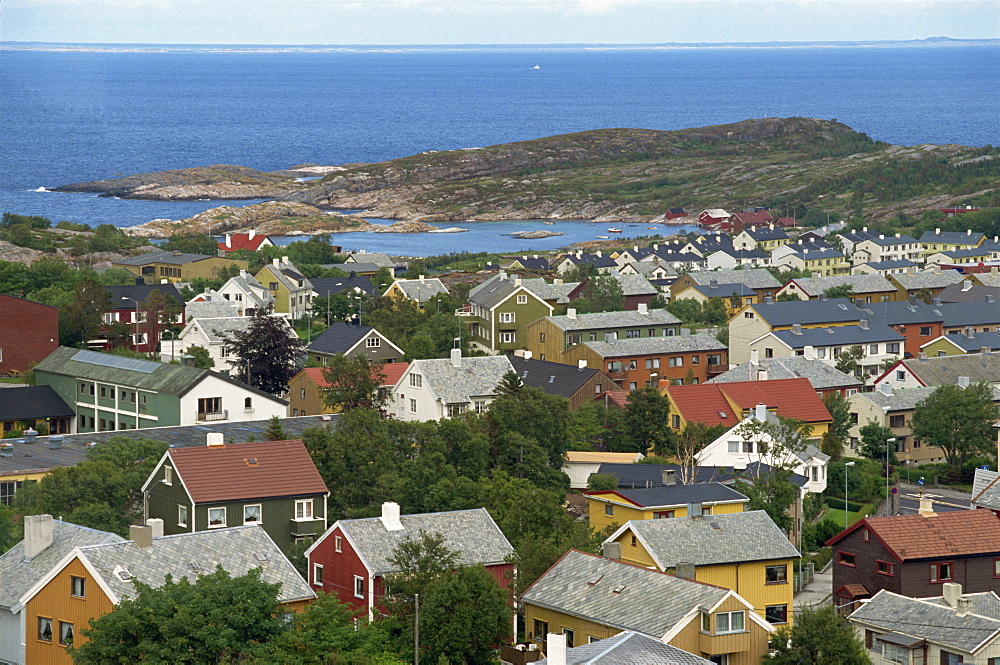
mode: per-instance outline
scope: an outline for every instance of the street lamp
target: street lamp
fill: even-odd
[[[163,331],[163,335],[164,337],[167,333],[171,333],[172,337],[171,338],[171,347],[170,358],[171,364],[174,359],[174,348],[176,340],[176,333],[172,330],[168,329]]]
[[[844,471],[845,479],[845,532],[849,526],[848,522],[849,520],[848,501],[848,471],[847,467],[855,466],[855,462],[851,461],[852,462],[846,462]]]
[[[139,303],[134,299],[127,297],[120,298],[124,301],[128,300],[134,303],[135,307],[135,346],[134,350],[138,352],[139,340],[138,323],[139,325]]]
[[[889,468],[890,470],[889,461],[889,444],[895,444],[897,440],[894,436],[886,439],[886,507],[888,511],[889,497]]]
[[[326,324],[328,328],[330,325],[330,290],[326,290]]]

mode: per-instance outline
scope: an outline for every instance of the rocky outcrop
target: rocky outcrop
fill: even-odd
[[[51,191],[64,192],[86,192],[121,198],[151,200],[188,200],[211,199],[221,200],[265,198],[280,198],[299,185],[292,174],[271,174],[240,166],[224,165],[209,166],[135,175],[118,178],[54,187]]]

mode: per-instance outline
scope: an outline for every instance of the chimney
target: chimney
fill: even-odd
[[[695,579],[695,573],[696,567],[694,563],[686,562],[678,562],[675,567],[675,576],[678,578],[694,581]]]
[[[900,238],[901,236],[902,235],[898,232],[895,233],[895,238]]]
[[[289,258],[286,256],[282,256],[281,258],[281,262],[284,264],[288,264],[289,262]]]
[[[974,335],[974,330],[973,326],[966,326],[964,332],[965,336],[968,338],[972,338],[976,335]]]
[[[957,383],[958,387],[963,388],[967,388],[970,384],[970,377],[966,376],[957,376]]]
[[[702,516],[702,503],[698,502],[689,502],[687,505],[687,515],[689,518],[700,517]]]
[[[459,348],[452,348],[450,355],[451,363],[454,368],[460,368],[462,365],[462,350]]]
[[[272,263],[273,267],[278,268],[280,265],[280,261],[278,258],[274,258],[273,260],[272,258]]]
[[[883,239],[885,238],[884,234],[879,234],[879,239]],[[898,234],[897,235],[898,237]]]
[[[605,332],[605,342],[612,343],[616,341],[617,335],[616,331]]]
[[[578,360],[578,369],[582,370],[583,369],[587,368],[587,360],[585,359],[582,359]]]
[[[248,275],[247,271],[241,269],[240,272],[240,277],[245,279],[246,277],[247,279]]]
[[[943,303],[942,302],[941,298],[933,298],[932,302],[934,306],[939,306]]]
[[[917,355],[917,359],[920,360],[926,360],[927,356],[926,352],[922,351],[919,351]]]
[[[676,485],[676,469],[661,469],[661,479],[662,485]]]
[[[957,616],[965,616],[972,611],[972,599],[967,597],[963,596],[958,598],[957,605]]]
[[[596,256],[600,258],[602,257],[602,252],[601,250],[597,250],[595,253]]]
[[[878,388],[881,393],[886,396],[893,396],[893,388],[891,384],[887,383],[879,384]]]
[[[803,357],[807,360],[816,360],[817,356],[815,347],[811,345],[806,345],[804,348],[804,352]]]
[[[770,295],[766,295],[768,296],[765,296],[764,301],[765,304],[771,304],[773,301],[772,297]]]
[[[227,233],[225,236],[225,245],[227,248],[231,248],[231,238],[230,234]]]
[[[556,278],[555,280],[554,278],[553,284],[557,286],[560,286],[564,284],[564,280],[560,278]]]
[[[754,416],[757,421],[762,422],[766,422],[768,410],[766,405],[762,403],[756,405],[755,410]]]
[[[941,231],[941,229],[939,228],[935,228],[935,235],[940,235]]]
[[[602,544],[602,556],[605,558],[615,560],[621,560],[622,556],[621,547],[621,543],[616,541],[609,541]]]
[[[522,284],[522,279],[519,277],[515,277],[514,280],[514,284],[517,286],[521,286]]]
[[[985,303],[989,304],[993,304],[995,302],[995,298],[993,294],[987,294],[985,297]]]
[[[526,359],[531,359],[533,356],[533,352],[529,350],[515,350],[515,356],[519,355]]]
[[[548,633],[546,636],[546,654],[548,665],[567,665],[567,656],[566,635],[562,633]]]
[[[577,319],[577,310],[574,308],[568,308],[566,314],[568,319],[573,320]]]
[[[962,596],[963,588],[961,584],[952,582],[947,582],[942,585],[942,596],[945,601],[951,608],[958,608],[958,601]]]
[[[990,355],[991,353],[991,347],[987,346],[984,346],[980,347],[980,353],[983,355]]]
[[[425,282],[425,276],[421,274],[418,279],[421,284],[424,284]]]
[[[506,270],[502,269],[500,269],[498,273],[498,278],[501,280],[505,280],[507,279],[507,275]]]
[[[919,500],[919,504],[918,513],[922,515],[932,515],[934,514],[932,498],[922,497]]]
[[[868,330],[869,328],[869,323],[867,319],[863,318],[859,320],[859,328],[863,330]]]
[[[633,248],[633,252],[637,252],[636,253],[640,250],[639,249],[637,245],[634,245]]]
[[[131,525],[129,535],[130,539],[141,549],[150,549],[153,545],[153,532],[152,527],[145,525]]]
[[[751,349],[750,364],[755,366],[759,364],[759,351],[756,349]]]
[[[248,240],[252,240],[255,236],[256,235],[256,231],[255,230],[251,230],[249,231]]]
[[[53,516],[46,514],[41,515],[26,515],[23,520],[24,534],[23,554],[25,558],[32,559],[50,546],[53,542],[54,530]]]
[[[756,380],[759,381],[768,381],[768,373],[765,368],[758,369]]]
[[[972,288],[972,284],[971,280],[965,279],[962,284],[962,291],[965,292],[971,289]]]
[[[797,335],[801,335],[802,333],[802,327],[800,323],[794,323],[793,326],[792,330],[793,334]]]
[[[206,438],[208,447],[220,447],[224,446],[224,437],[223,433],[219,432],[208,432]]]
[[[399,531],[404,529],[400,519],[400,508],[398,503],[392,502],[384,502],[382,505],[382,513],[380,518],[384,527],[389,531]]]
[[[643,315],[648,315],[648,305],[645,303],[637,303],[637,310],[638,314]]]
[[[146,520],[146,525],[151,528],[152,538],[159,538],[164,536],[164,523],[162,519],[158,518],[151,518]]]
[[[970,230],[972,229],[967,229],[967,236],[971,236],[972,231]]]
[[[862,228],[863,233],[867,233],[868,232],[868,228],[867,226],[863,226],[863,230]]]
[[[822,276],[823,275],[819,272],[813,272],[812,274],[812,278],[815,279],[820,279]]]

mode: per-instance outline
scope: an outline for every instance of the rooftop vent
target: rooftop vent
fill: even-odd
[[[265,553],[254,553],[255,560],[259,563],[264,563],[268,562],[268,555]]]
[[[189,561],[187,565],[189,570],[195,573],[202,573],[202,567],[198,563],[193,561]]]
[[[588,580],[588,584],[589,586],[593,586],[597,584],[603,577],[605,575],[601,574],[599,574]]]
[[[621,593],[625,590],[626,586],[627,585],[619,585],[611,592],[615,594],[619,594]]]
[[[120,580],[124,582],[132,581],[133,577],[132,573],[126,567],[120,566],[115,566],[113,570],[113,574]]]

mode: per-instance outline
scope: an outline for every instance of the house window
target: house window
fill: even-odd
[[[107,387],[102,385],[100,388],[100,397],[102,398],[106,398],[107,396]]]
[[[163,482],[166,485],[172,485],[173,477],[173,471],[172,467],[168,466],[164,466],[163,469],[164,473]]]
[[[527,296],[528,295],[520,294],[516,296],[516,303],[520,305],[521,304],[527,304]]]
[[[826,348],[819,348],[815,351],[817,351],[817,358],[820,359],[826,358],[827,352]]]
[[[727,442],[728,453],[739,453],[740,444],[740,440],[731,440]]]
[[[905,415],[891,415],[889,418],[889,426],[892,428],[901,428],[905,426]]]
[[[582,334],[569,334],[567,337],[568,345],[575,345],[581,343],[582,339]],[[590,340],[593,341],[595,340]]]
[[[949,562],[943,562],[941,563],[934,563],[930,564],[930,581],[934,583],[951,581],[953,578],[953,563]]]
[[[515,343],[515,332],[500,332],[500,339],[501,343],[510,344]]]
[[[876,562],[876,569],[877,573],[884,575],[890,576],[894,576],[894,563],[878,560]]]
[[[323,565],[317,563],[313,563],[313,585],[323,585]]]
[[[658,369],[660,366],[660,358],[651,358],[653,359],[646,358],[645,365],[646,369]]]
[[[674,414],[670,417],[672,418],[671,422],[671,426],[675,429],[679,429],[681,425],[680,415]]]
[[[422,375],[411,373],[410,375],[409,384],[411,387],[420,388],[422,387]]]
[[[548,623],[534,618],[533,625],[533,635],[536,640],[545,641],[548,633]]]
[[[1000,578],[1000,557],[994,558],[994,578]]]
[[[417,411],[417,400],[413,398],[412,397],[409,401],[410,412],[412,413],[416,413]]]
[[[354,576],[354,596],[358,598],[364,598],[364,579],[359,576]]]
[[[850,553],[844,552],[839,552],[839,563],[846,566],[855,567],[856,565],[856,559],[855,555]]]
[[[683,357],[672,357],[668,359],[668,367],[682,367],[684,363],[683,361]]]
[[[188,505],[178,505],[178,526],[186,527],[188,522]]]
[[[869,347],[869,353],[870,355],[874,355],[878,354],[878,345],[876,344],[870,344]]]
[[[626,330],[626,339],[633,339],[641,337],[641,330],[634,329]]]
[[[700,356],[694,354],[691,358],[691,364],[694,365],[699,365],[700,363]]]
[[[475,413],[481,415],[486,411],[487,402],[480,400],[474,401]]]
[[[295,505],[295,520],[309,520],[313,519],[313,499],[308,499],[306,500],[296,500]]]
[[[247,396],[244,400],[244,409],[248,410],[252,410],[252,398]]]
[[[72,646],[74,642],[74,624],[60,620],[59,625],[59,644],[63,646]]]
[[[306,390],[303,386],[303,388],[300,388],[300,398],[303,399],[306,397]]]
[[[891,354],[900,354],[900,345],[897,341],[886,345],[886,353]]]
[[[380,337],[376,337],[372,336],[374,337],[369,337],[366,341],[366,348],[379,348],[381,343]]]
[[[921,326],[919,332],[920,336],[930,336],[932,333],[932,328],[928,326]]]
[[[707,364],[710,366],[718,365],[721,364],[721,355],[713,354],[707,355]]]
[[[743,632],[745,629],[745,611],[736,611],[719,613],[715,615],[715,634],[726,634],[738,632]]]
[[[221,403],[223,398],[219,397],[211,397],[207,398],[198,398],[198,411],[199,419],[204,419],[203,416],[210,414],[218,414],[222,412]]]
[[[958,654],[952,653],[942,649],[940,652],[940,661],[941,665],[962,665],[964,659]]]
[[[217,508],[208,508],[208,524],[209,528],[226,527],[226,507],[219,507]]]
[[[79,598],[85,598],[86,596],[85,592],[86,586],[86,579],[82,577],[71,576],[71,596]]]
[[[446,407],[446,411],[447,417],[452,418],[459,416],[467,411],[468,405],[466,404],[448,404]]]
[[[613,505],[609,504],[605,504],[605,515],[608,516],[613,516],[614,514],[614,509]]]
[[[710,614],[706,613],[702,613],[702,631],[707,633],[711,633],[711,619]]]
[[[539,335],[539,342],[541,343],[545,343],[546,341],[546,333],[544,332],[540,332]]]
[[[501,312],[499,319],[500,323],[515,323],[515,314],[512,312]]]
[[[342,553],[342,536],[335,536],[335,552],[340,553]]]
[[[262,508],[261,504],[245,505],[243,510],[244,514],[244,524],[259,523],[261,522],[262,514]]]
[[[765,580],[766,584],[783,584],[787,583],[787,564],[782,564],[778,565],[767,566]]]
[[[38,617],[38,632],[37,634],[38,640],[51,643],[53,634],[52,631],[52,618]]]
[[[566,648],[573,648],[575,643],[574,642],[574,630],[566,627],[562,627],[562,632],[565,637],[566,644]]]
[[[863,542],[870,542],[870,534],[869,530],[866,528],[862,530],[862,534]]]
[[[882,643],[883,648],[882,655],[885,660],[891,662],[899,663],[903,665],[908,665],[910,662],[910,657],[909,650],[899,645],[886,642]],[[942,658],[941,663],[947,662]]]
[[[675,516],[675,510],[670,510],[668,511],[657,511],[653,514],[654,519],[669,519]]]
[[[747,441],[743,441],[743,453],[754,453],[754,445],[753,441],[745,440]]]
[[[770,605],[765,607],[765,617],[768,622],[772,624],[778,624],[787,623],[787,605],[782,604],[780,605]]]

